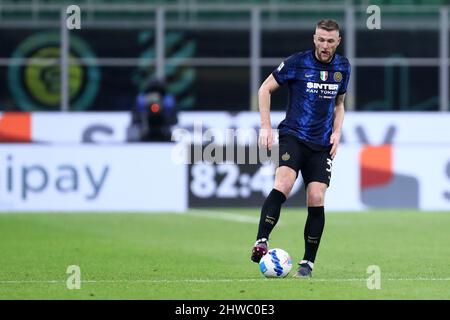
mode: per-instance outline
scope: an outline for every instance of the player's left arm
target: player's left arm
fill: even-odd
[[[341,132],[344,116],[345,111],[344,107],[345,93],[336,97],[334,111],[334,118],[333,129],[332,133],[330,137],[330,142],[332,146],[330,153],[332,160],[335,157],[342,133]]]

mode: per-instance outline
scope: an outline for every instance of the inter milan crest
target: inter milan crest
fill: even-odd
[[[342,80],[342,73],[340,72],[335,72],[333,76],[334,80],[334,81],[339,82],[343,81]]]
[[[326,71],[320,71],[320,78],[322,81],[326,81],[328,78],[328,72]]]

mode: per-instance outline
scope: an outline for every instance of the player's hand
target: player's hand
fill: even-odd
[[[268,148],[270,151],[272,146],[273,140],[273,134],[272,129],[269,125],[268,127],[263,127],[260,129],[259,138],[259,143],[260,147]]]
[[[334,158],[337,152],[337,148],[339,144],[341,136],[342,135],[338,132],[333,132],[331,135],[330,140],[331,145],[332,143],[332,147],[330,151],[331,159],[335,159]]]

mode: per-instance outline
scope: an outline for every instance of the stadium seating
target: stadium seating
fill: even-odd
[[[238,4],[254,5],[263,4],[270,4],[273,10],[270,14],[270,20],[274,22],[280,19],[289,18],[306,19],[304,18],[316,19],[323,16],[322,12],[315,13],[310,11],[306,12],[299,10],[288,11],[290,12],[276,10],[277,5],[290,4],[294,4],[323,5],[324,9],[329,4],[338,5],[336,4],[346,5],[350,4],[366,6],[370,4],[381,5],[440,5],[449,4],[450,0],[374,0],[370,1],[366,0],[155,0],[150,2],[147,0],[80,0],[76,3],[80,5],[87,4],[161,4],[181,5],[202,4],[225,4],[229,5]],[[28,12],[3,10],[1,13],[1,19],[5,20],[28,19],[32,17],[34,21],[38,20],[59,19],[59,14],[55,8],[52,10],[46,10],[41,7],[36,13],[36,6],[48,4],[61,5],[62,3],[73,4],[69,1],[51,0],[3,0],[2,4],[26,4],[33,5]],[[236,19],[243,19],[248,20],[249,16],[249,12],[224,12],[203,11],[194,13],[188,17],[197,20],[204,20],[228,18],[232,15]],[[140,12],[101,12],[97,11],[89,16],[92,18],[139,18],[148,19],[148,13]],[[166,17],[178,19],[184,13],[178,12],[172,12]],[[404,12],[400,18],[410,18],[411,14],[417,14],[417,12]],[[331,12],[327,10],[327,14],[337,17],[342,14],[342,11]],[[426,16],[428,12],[421,12],[422,15]],[[385,13],[391,16],[392,13]],[[399,13],[393,13],[395,16]]]

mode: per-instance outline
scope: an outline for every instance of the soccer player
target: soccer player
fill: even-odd
[[[288,85],[290,97],[285,119],[279,124],[279,165],[275,174],[274,187],[266,199],[262,207],[256,242],[252,250],[251,260],[258,263],[262,256],[267,253],[269,236],[279,219],[281,206],[288,196],[300,171],[306,187],[308,214],[304,230],[305,252],[294,277],[311,278],[315,260],[325,223],[324,206],[325,192],[330,183],[332,162],[336,154],[340,139],[344,115],[344,101],[351,68],[348,60],[335,52],[341,41],[338,22],[332,20],[322,20],[317,23],[313,38],[315,49],[293,54],[280,64],[267,78],[259,89],[259,107],[261,118],[261,129],[259,139],[260,146],[271,149],[273,141],[270,114],[271,93],[284,84]]]

